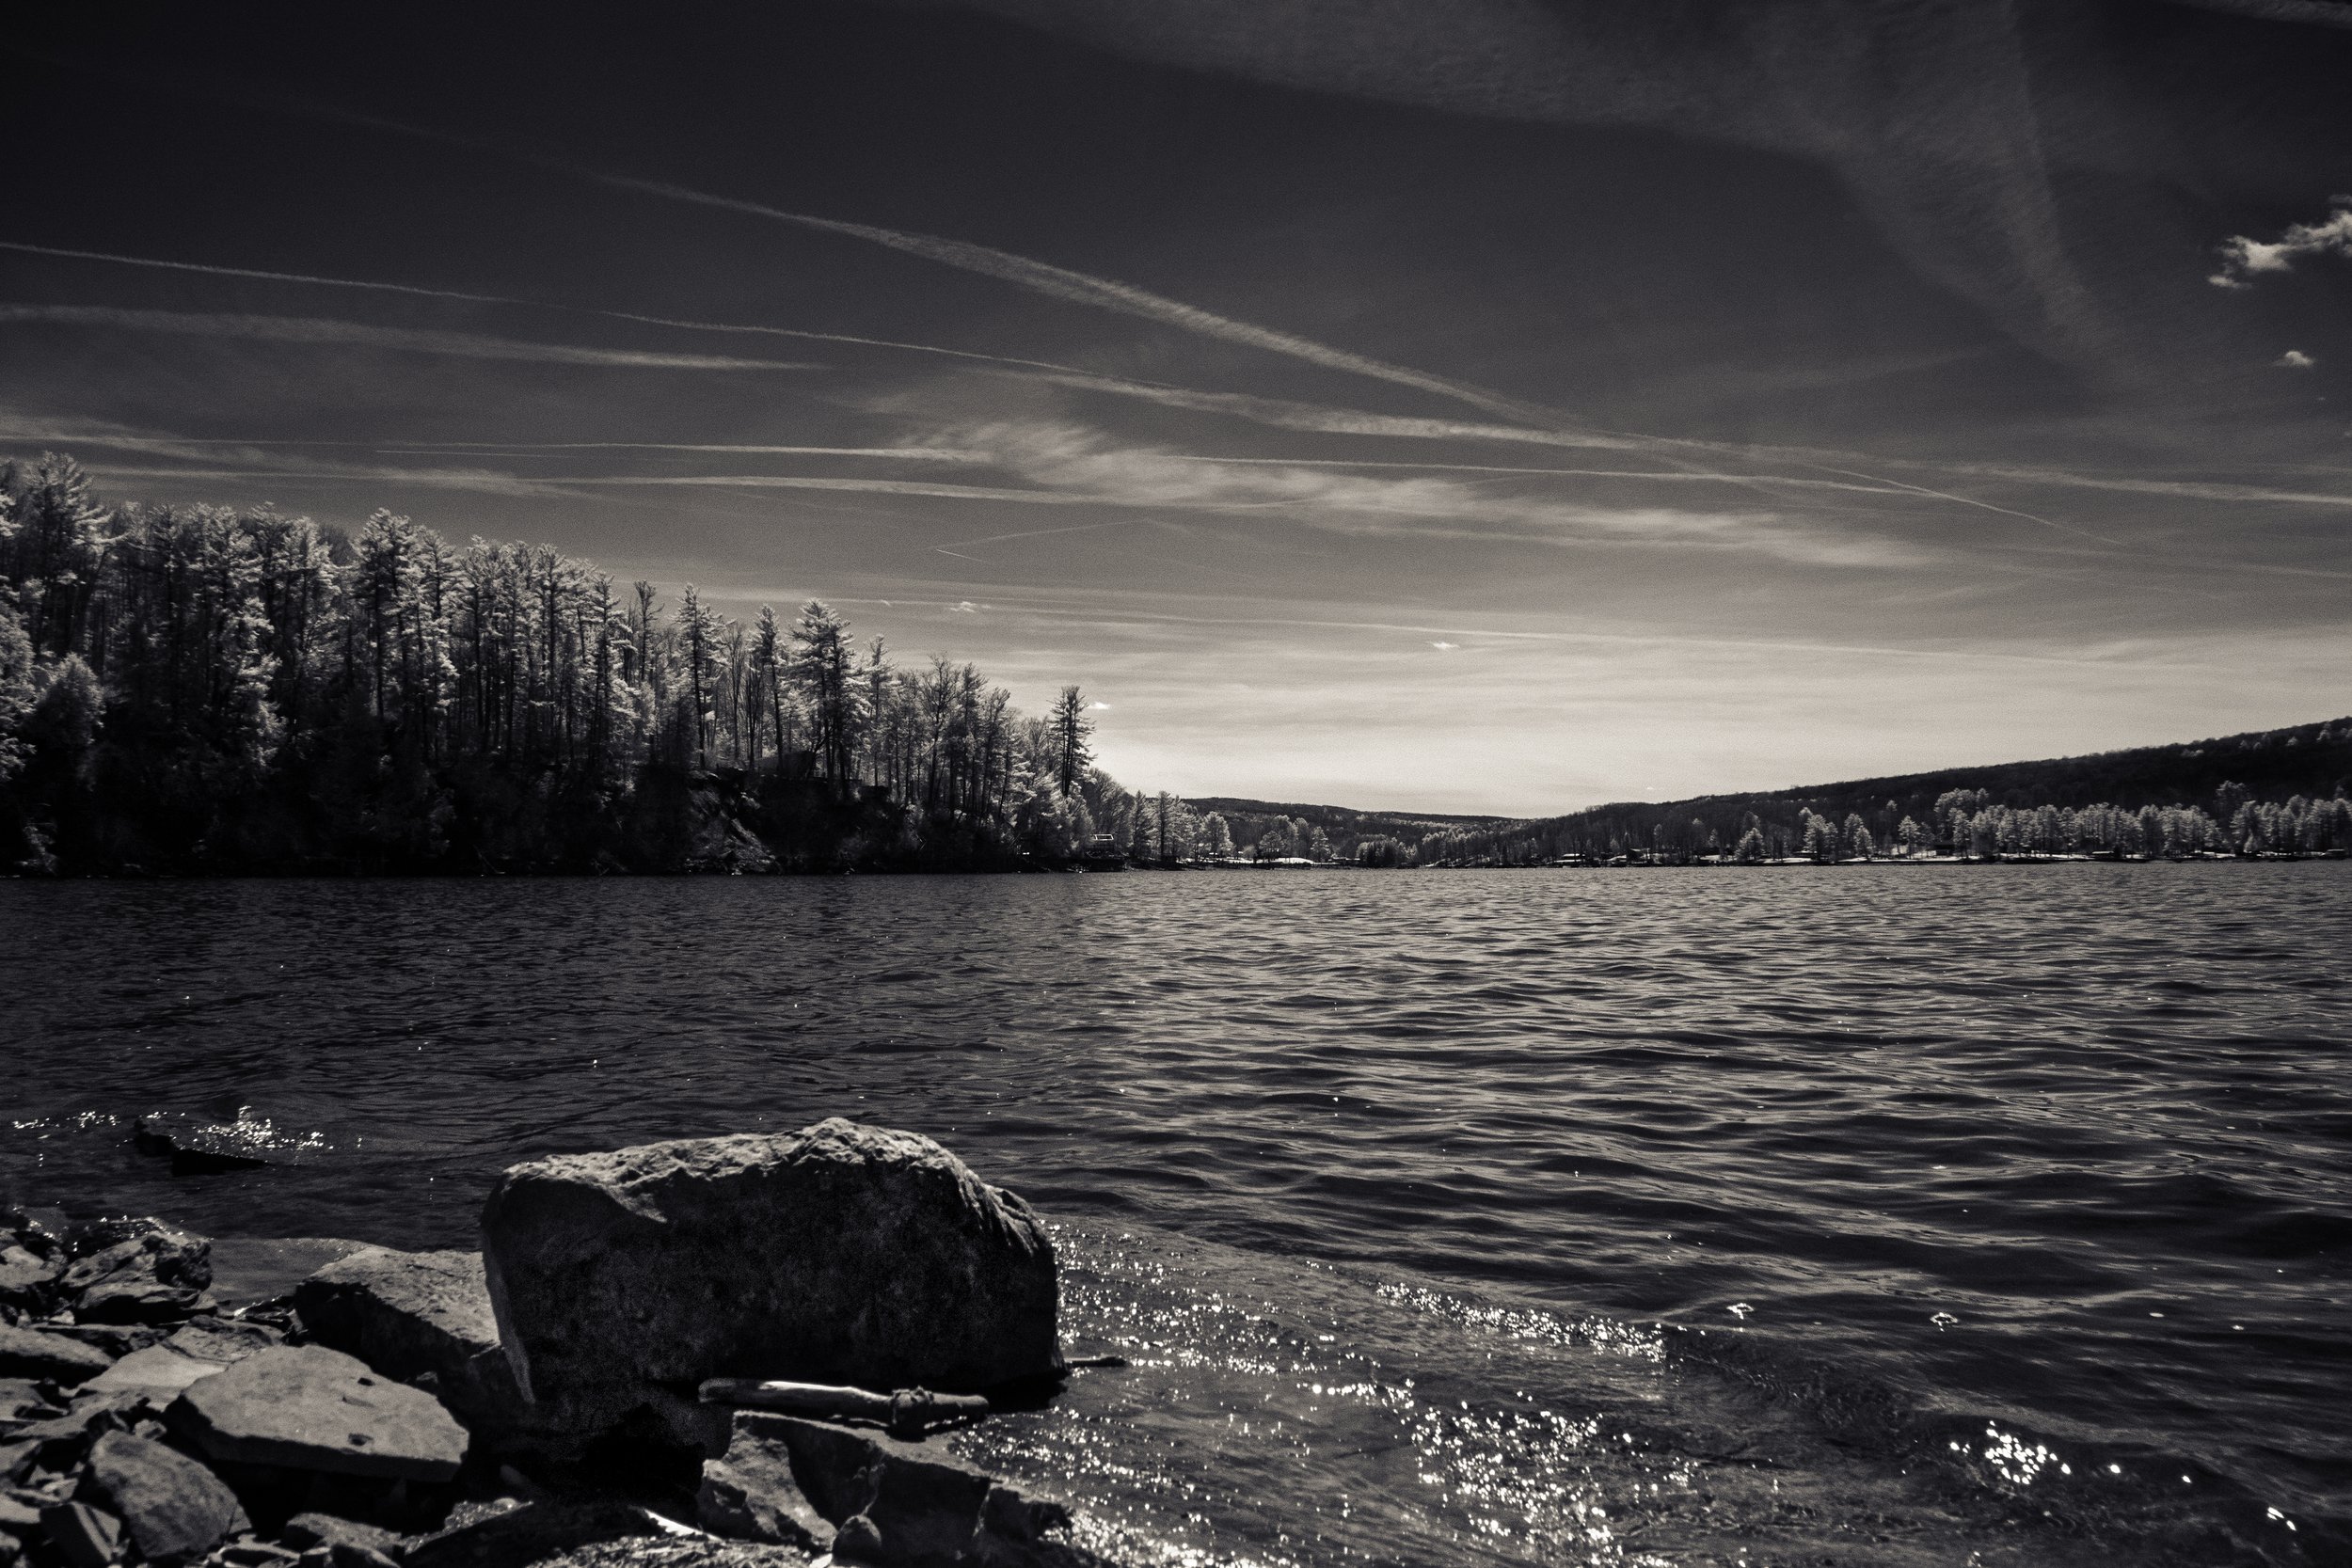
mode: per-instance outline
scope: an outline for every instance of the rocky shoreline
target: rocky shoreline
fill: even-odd
[[[501,1177],[484,1209],[484,1252],[404,1252],[326,1238],[206,1240],[153,1217],[60,1223],[0,1211],[0,1568],[522,1568],[526,1564],[975,1564],[986,1568],[1088,1568],[1103,1560],[1072,1542],[1068,1510],[961,1461],[940,1438],[944,1429],[1052,1398],[1068,1370],[1058,1344],[1057,1265],[1043,1226],[1016,1196],[988,1185],[935,1142],[835,1119],[788,1134],[691,1140],[520,1164]]]

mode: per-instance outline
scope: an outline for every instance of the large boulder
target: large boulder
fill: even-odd
[[[427,1378],[445,1403],[470,1425],[489,1424],[514,1412],[520,1398],[501,1346],[481,1254],[451,1251],[415,1254],[371,1246],[329,1263],[304,1280],[293,1292],[295,1309],[314,1341],[357,1356],[389,1377],[413,1382]]]
[[[189,1386],[165,1413],[172,1429],[215,1462],[271,1465],[334,1475],[439,1481],[454,1477],[467,1451],[467,1433],[431,1395],[385,1378],[351,1356],[317,1345],[264,1349]]]
[[[202,1557],[236,1531],[246,1526],[236,1496],[206,1467],[161,1443],[126,1433],[109,1431],[93,1443],[77,1497],[118,1516],[144,1558],[152,1564],[179,1564]]]
[[[931,1139],[833,1118],[790,1134],[686,1140],[598,1154],[553,1157],[509,1169],[492,1189],[482,1220],[487,1279],[501,1335],[524,1394],[574,1430],[604,1427],[667,1386],[676,1393],[716,1375],[795,1379],[890,1390],[908,1386],[973,1392],[1060,1372],[1055,1252],[1041,1222],[1017,1196],[987,1184]]]

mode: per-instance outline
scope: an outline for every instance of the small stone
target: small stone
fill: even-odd
[[[190,1386],[166,1412],[170,1427],[215,1461],[268,1465],[331,1474],[440,1481],[454,1476],[467,1449],[467,1432],[429,1395],[383,1377],[352,1356],[319,1346],[275,1346]]]
[[[882,1562],[886,1560],[882,1537],[876,1524],[865,1514],[850,1516],[841,1525],[834,1537],[834,1550],[836,1558],[858,1562]]]
[[[106,1568],[122,1558],[122,1526],[119,1520],[101,1510],[80,1502],[66,1502],[42,1510],[41,1522],[50,1543],[72,1568]]]
[[[272,1544],[248,1540],[230,1543],[217,1549],[210,1560],[233,1568],[289,1568],[299,1560],[299,1553]]]
[[[308,1512],[294,1515],[278,1534],[285,1545],[299,1550],[334,1546],[339,1543],[346,1543],[389,1555],[395,1555],[402,1538],[392,1530],[323,1513]]]
[[[183,1563],[205,1555],[246,1523],[236,1496],[203,1465],[163,1444],[124,1433],[106,1433],[93,1443],[81,1486],[82,1500],[104,1505],[122,1520],[132,1541],[148,1561],[160,1564]]]
[[[107,1370],[114,1362],[103,1352],[58,1334],[0,1324],[0,1375],[41,1379],[71,1386],[81,1384]]]

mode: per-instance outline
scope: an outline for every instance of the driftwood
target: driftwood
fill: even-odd
[[[985,1396],[943,1394],[921,1388],[904,1389],[886,1395],[861,1388],[775,1380],[716,1378],[702,1382],[698,1392],[703,1402],[760,1409],[819,1418],[858,1420],[877,1424],[898,1435],[919,1434],[930,1429],[985,1417],[993,1408]]]

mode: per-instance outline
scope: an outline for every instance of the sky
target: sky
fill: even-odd
[[[2152,744],[2352,713],[2352,4],[2320,0],[1690,5],[1497,0],[1030,0],[638,8],[175,8],[150,0],[7,24],[0,119],[17,177],[0,218],[0,452],[72,451],[119,501],[265,502],[348,528],[384,506],[445,533],[543,542],[743,616],[820,596],[909,660],[972,659],[1033,712],[1072,681],[1094,702],[1100,761],[1130,787],[1393,809],[1518,815]]]

